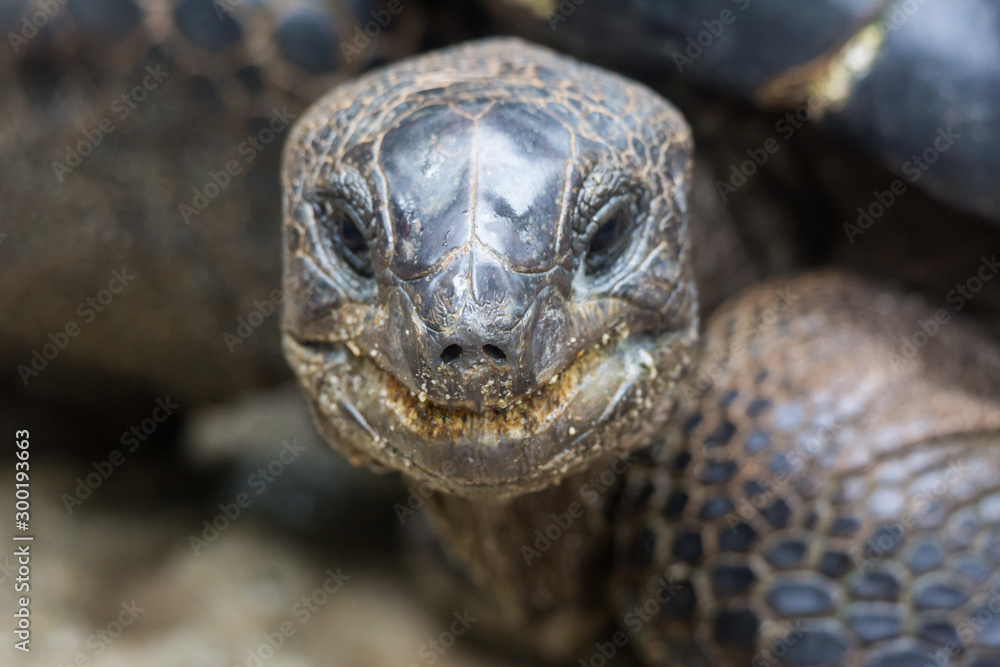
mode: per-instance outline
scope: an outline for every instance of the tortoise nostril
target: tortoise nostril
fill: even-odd
[[[441,361],[446,364],[456,361],[462,355],[462,348],[456,344],[452,344],[445,348],[440,355]]]
[[[507,357],[506,353],[499,348],[490,344],[486,344],[482,349],[483,353],[497,363],[502,363],[506,361]]]

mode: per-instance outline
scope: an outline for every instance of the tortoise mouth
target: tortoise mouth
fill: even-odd
[[[538,432],[564,413],[605,352],[602,345],[580,353],[561,371],[552,376],[550,380],[534,388],[525,395],[510,399],[506,407],[487,406],[482,411],[441,405],[408,389],[392,374],[380,368],[385,377],[384,398],[388,407],[410,431],[432,440],[464,438],[478,434],[483,445],[504,438],[526,438]]]
[[[576,355],[559,374],[504,409],[490,408],[479,412],[464,408],[446,407],[414,394],[367,355],[354,355],[346,344],[304,343],[285,336],[286,352],[306,384],[318,425],[328,441],[356,464],[370,464],[377,468],[400,470],[446,492],[470,495],[514,496],[544,488],[581,469],[597,457],[648,442],[665,419],[669,401],[649,400],[664,393],[670,380],[663,371],[674,366],[673,348],[682,332],[655,335],[614,335]]]

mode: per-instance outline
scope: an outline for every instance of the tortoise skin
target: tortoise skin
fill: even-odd
[[[910,360],[900,346],[935,315],[922,304],[837,274],[819,274],[761,285],[721,309],[707,324],[703,351],[683,386],[685,400],[647,462],[633,467],[617,518],[615,600],[650,664],[677,665],[949,665],[1000,665],[1000,366],[997,352],[953,322],[941,325],[935,338]],[[656,596],[661,580],[669,580],[670,599],[650,615],[639,610]]]
[[[489,40],[442,51],[371,74],[321,99],[294,131],[284,159],[287,303],[284,322],[286,350],[327,440],[357,463],[398,470],[436,489],[428,515],[452,564],[481,607],[479,630],[498,632],[507,646],[525,643],[549,659],[592,665],[608,642],[631,645],[651,665],[921,665],[941,649],[939,663],[967,667],[997,664],[999,616],[988,616],[1000,582],[1000,353],[966,325],[909,297],[833,272],[765,283],[737,297],[712,316],[696,346],[697,301],[686,259],[685,195],[691,142],[676,112],[643,87],[516,40]],[[544,269],[553,255],[582,275],[601,207],[580,207],[594,191],[587,178],[608,161],[663,197],[666,207],[626,238],[645,248],[653,231],[674,253],[656,272],[624,271],[617,278],[623,301],[657,297],[658,316],[627,311],[633,331],[591,331],[580,356],[577,318],[606,317],[591,297],[609,287],[561,288],[570,318],[526,338],[506,338],[516,317],[484,319],[469,297],[430,279],[457,262],[473,285],[477,260],[493,266],[503,250],[505,277],[489,284],[493,301],[514,303],[535,291],[509,291],[526,269]],[[506,165],[540,145],[557,168],[534,165],[531,186],[543,192],[568,159],[547,117],[525,107],[557,97],[563,126],[588,139],[595,106],[604,110],[595,153],[582,152],[574,185],[558,207],[538,201],[532,215],[493,221],[491,251],[482,251],[475,220],[453,214],[469,197],[487,199],[521,176],[508,170],[466,172],[478,159],[469,123],[505,106],[510,114],[479,135],[501,148],[486,164]],[[477,353],[483,340],[500,341],[524,378],[488,396],[496,403],[467,406],[440,351],[452,339]],[[517,421],[528,433],[493,446],[509,426],[482,417],[522,419],[522,408],[503,409],[498,401],[516,394],[548,423],[572,416],[573,430]],[[596,416],[588,403],[538,401],[553,377],[568,376],[611,408]],[[330,197],[347,202],[369,245],[324,233],[324,216]],[[541,335],[569,352],[560,375],[549,375],[520,348]],[[652,335],[657,382],[640,383],[619,360]],[[441,289],[451,307],[401,319],[391,306],[399,293],[433,299]],[[572,242],[550,217],[587,210]],[[407,421],[396,386],[411,383],[409,406],[424,419]],[[525,219],[540,225],[529,253],[517,231]],[[630,133],[643,137],[612,153],[604,141]],[[920,330],[924,337],[912,356],[900,346]],[[480,369],[471,362],[456,376],[477,383]],[[668,294],[655,282],[669,266]],[[370,264],[347,252],[369,249]]]

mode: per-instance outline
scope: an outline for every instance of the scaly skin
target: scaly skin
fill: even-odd
[[[597,642],[624,642],[604,625],[621,625],[650,665],[923,665],[934,643],[948,639],[948,622],[962,641],[945,660],[966,667],[996,664],[1000,614],[962,625],[963,617],[985,606],[1000,584],[1000,354],[957,320],[941,324],[915,357],[900,364],[898,344],[936,316],[919,302],[835,273],[817,274],[759,286],[721,308],[696,346],[697,304],[686,243],[685,200],[690,148],[686,125],[669,105],[641,86],[516,40],[497,40],[445,50],[371,74],[322,98],[297,126],[286,148],[284,173],[287,300],[284,323],[286,353],[313,405],[318,425],[329,441],[356,462],[398,470],[437,489],[432,519],[447,550],[494,612],[488,621],[511,642],[528,643],[550,659],[588,662]],[[620,213],[630,221],[622,236],[630,246],[591,274],[588,269],[607,247],[597,239]],[[549,112],[571,133],[580,152],[563,152],[552,138]],[[555,166],[502,168],[539,147]],[[549,198],[543,185],[564,172],[572,176]],[[539,303],[546,294],[549,320],[517,303]],[[898,597],[899,631],[885,618]]]
[[[691,390],[661,440],[653,445],[650,464],[634,467],[616,523],[617,545],[614,590],[617,610],[625,614],[655,598],[661,580],[668,580],[671,599],[648,623],[637,613],[628,619],[650,664],[693,665],[841,664],[870,666],[944,664],[959,666],[998,664],[1000,641],[1000,355],[953,320],[939,326],[937,335],[910,360],[902,355],[901,343],[936,315],[918,302],[856,280],[827,273],[759,286],[723,308],[707,323],[703,353],[683,387]],[[943,662],[931,660],[955,638]]]

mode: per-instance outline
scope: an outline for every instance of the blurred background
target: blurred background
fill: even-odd
[[[6,617],[0,661],[5,665],[512,665],[524,662],[477,643],[474,630],[450,637],[457,609],[419,580],[411,538],[422,536],[419,492],[398,478],[353,469],[319,439],[280,351],[280,154],[286,130],[311,102],[337,83],[405,56],[489,35],[518,35],[637,78],[675,102],[691,121],[698,149],[690,207],[703,314],[740,288],[766,276],[832,264],[905,289],[1000,337],[1000,283],[984,277],[1000,243],[1000,3],[992,0],[660,0],[176,0],[0,0],[0,381],[0,436],[8,453],[0,467],[0,540],[31,534],[31,653],[13,648],[17,569],[14,547],[0,549],[0,605]],[[14,524],[14,434],[23,429],[30,441],[30,527],[22,532]]]

